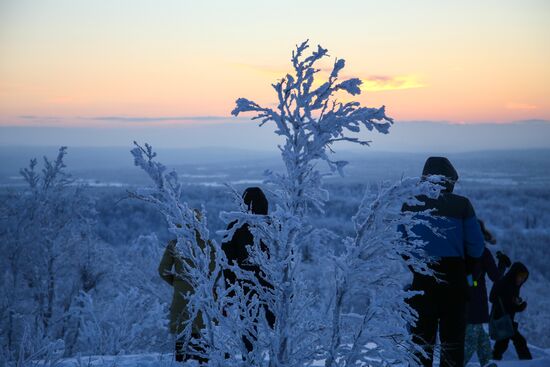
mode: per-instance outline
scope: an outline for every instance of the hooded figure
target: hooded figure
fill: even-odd
[[[489,314],[488,299],[486,283],[486,274],[490,278],[493,283],[497,282],[504,274],[508,265],[506,261],[500,259],[508,258],[502,254],[499,256],[498,266],[490,250],[485,246],[480,260],[474,265],[473,274],[473,281],[469,289],[468,315],[467,320],[468,324],[483,324],[489,322]],[[486,243],[495,244],[496,241],[490,232],[486,228],[483,222],[479,221]]]
[[[454,189],[454,186],[459,177],[456,170],[449,160],[445,157],[429,157],[425,163],[423,170],[422,175],[425,178],[432,175],[438,175],[444,177],[444,181],[443,186],[445,187],[444,192],[452,193]]]
[[[235,231],[231,240],[222,244],[222,248],[230,264],[239,266],[242,269],[254,273],[260,285],[266,288],[274,288],[271,284],[267,282],[262,274],[262,269],[258,264],[250,263],[248,260],[249,255],[246,247],[254,244],[254,238],[246,223]],[[248,187],[243,194],[243,200],[250,213],[257,215],[262,215],[266,216],[268,213],[268,202],[262,190],[257,187]],[[254,296],[254,292],[247,287],[245,282],[240,280],[234,272],[226,268],[223,273],[228,286],[233,284],[239,282],[247,294],[250,300]],[[275,323],[275,316],[264,303],[264,310],[268,324],[273,327]],[[253,345],[247,337],[243,335],[243,341],[246,347],[249,352],[253,350]],[[268,248],[262,243],[260,243],[260,249],[268,254]],[[232,228],[235,224],[235,222],[229,224],[228,228]]]
[[[437,234],[425,226],[416,226],[412,231],[426,242],[425,250],[429,255],[440,258],[459,258],[464,259],[468,256],[472,258],[480,258],[485,246],[482,232],[471,203],[467,198],[453,193],[454,187],[458,179],[458,173],[446,157],[429,157],[426,162],[422,174],[424,178],[434,175],[442,176],[444,182],[440,183],[444,188],[438,198],[434,199],[423,196],[419,197],[420,201],[424,202],[426,206],[404,206],[403,211],[422,211],[428,209],[434,209],[433,215],[425,218],[441,233]]]
[[[492,312],[495,318],[500,318],[505,314],[509,314],[513,321],[517,312],[523,312],[527,306],[527,302],[523,301],[519,294],[521,286],[527,281],[529,274],[527,267],[523,264],[519,262],[515,262],[511,267],[504,277],[495,283],[490,294],[490,300],[493,304],[492,308]],[[533,359],[525,339],[520,333],[518,329],[518,322],[513,322],[515,333],[511,338],[496,341],[493,351],[493,359],[497,360],[501,360],[503,354],[507,349],[510,339],[512,340],[519,358],[520,359]]]
[[[425,243],[424,249],[428,255],[437,260],[431,266],[439,279],[413,272],[412,290],[424,292],[410,299],[410,304],[418,313],[417,323],[411,330],[413,334],[413,341],[424,349],[427,356],[417,353],[420,363],[426,366],[433,366],[433,351],[438,330],[442,347],[440,361],[440,366],[462,366],[464,361],[464,344],[466,321],[465,317],[468,294],[468,287],[466,269],[466,257],[480,258],[484,248],[483,236],[473,208],[468,199],[453,193],[455,183],[458,179],[458,173],[446,157],[429,157],[426,162],[423,171],[423,178],[433,175],[443,176],[443,189],[436,200],[421,195],[418,199],[426,204],[419,206],[403,205],[403,211],[419,212],[428,209],[433,210],[431,215],[423,217],[438,231],[437,235],[425,225],[414,226],[411,231]]]
[[[469,288],[469,301],[467,307],[467,322],[465,342],[465,365],[468,363],[474,353],[476,353],[481,366],[489,366],[489,362],[492,357],[491,345],[489,336],[482,325],[489,322],[489,312],[486,282],[486,275],[488,275],[492,282],[497,282],[502,276],[509,265],[509,260],[506,255],[502,254],[499,257],[498,268],[494,258],[489,248],[485,247],[480,261],[475,264],[472,274],[472,282]],[[480,219],[479,223],[486,243],[494,245],[496,240],[486,227],[484,223]]]

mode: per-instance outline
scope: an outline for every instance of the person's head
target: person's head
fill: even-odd
[[[495,237],[492,234],[486,227],[484,222],[482,220],[478,220],[480,226],[485,242],[493,245],[497,242]]]
[[[521,287],[527,280],[529,276],[529,272],[527,268],[523,263],[519,262],[514,262],[516,263],[513,263],[509,271],[509,273],[512,278],[512,280],[516,286]]]
[[[248,187],[243,193],[243,200],[249,211],[254,214],[263,215],[268,215],[268,202],[266,197],[262,190],[258,187]]]
[[[452,192],[455,184],[459,177],[457,172],[449,160],[445,157],[429,157],[426,161],[423,169],[422,176],[425,178],[429,176],[436,175],[444,176],[445,180],[442,184],[445,188],[445,192]]]
[[[521,272],[516,274],[516,278],[515,279],[516,285],[520,286],[523,285],[528,278],[528,273],[526,272]]]

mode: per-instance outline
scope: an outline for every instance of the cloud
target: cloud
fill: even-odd
[[[42,121],[61,120],[65,118],[66,117],[54,116],[49,116],[31,115],[20,115],[16,117],[23,120],[34,120]]]
[[[536,105],[526,103],[522,103],[510,102],[506,106],[505,105],[506,109],[517,110],[534,110],[538,108]]]
[[[210,115],[188,116],[118,116],[114,115],[110,116],[49,116],[24,115],[19,115],[18,118],[28,120],[39,120],[62,119],[75,119],[95,121],[131,122],[154,122],[177,121],[218,121],[232,119],[236,119],[235,117],[229,116],[214,116]]]
[[[421,88],[426,86],[420,79],[419,75],[411,74],[399,75],[395,76],[379,75],[363,77],[357,77],[363,81],[361,88],[362,91],[372,92],[379,91],[400,90],[417,88]],[[234,64],[236,67],[249,69],[275,79],[281,78],[288,73],[292,73],[291,68],[286,69],[269,66],[242,64]],[[332,71],[331,67],[320,68],[321,74],[321,80],[324,77],[328,78],[328,74]],[[320,79],[314,84],[318,85],[322,84]],[[340,79],[346,79],[350,77],[340,76]]]
[[[340,75],[339,79],[344,80],[348,78],[357,77],[363,81],[361,88],[362,91],[372,92],[379,91],[400,90],[417,88],[421,88],[426,86],[418,75],[414,74],[392,76],[386,75],[378,75],[362,77],[360,76],[346,76]],[[282,78],[288,73],[292,74],[293,72],[291,65],[287,68],[281,67],[262,65],[256,65],[240,63],[232,63],[236,67],[253,71],[269,77],[274,80]],[[322,84],[323,79],[328,79],[328,75],[332,72],[332,67],[319,67],[320,73],[314,84],[318,86]]]
[[[408,75],[394,76],[372,76],[360,78],[363,82],[361,86],[361,90],[370,92],[379,91],[400,90],[407,89],[420,88],[425,87],[425,84],[421,82],[419,77],[413,74]]]
[[[87,117],[80,117],[87,120],[102,121],[125,122],[166,122],[189,121],[216,121],[232,119],[232,116],[212,116],[207,115],[203,116],[109,116]]]
[[[191,125],[204,124],[213,124],[217,123],[224,124],[232,122],[237,123],[250,121],[250,118],[244,117],[223,116],[209,115],[183,116],[138,116],[116,115],[94,116],[51,116],[29,115],[20,115],[16,117],[25,125],[34,126],[91,126],[114,127],[156,126],[165,126],[186,125],[186,122]]]

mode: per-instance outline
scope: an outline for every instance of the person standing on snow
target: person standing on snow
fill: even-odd
[[[169,325],[170,333],[176,336],[175,351],[175,360],[178,362],[184,362],[190,360],[195,360],[201,363],[208,363],[208,359],[204,358],[199,354],[204,351],[200,346],[194,345],[191,341],[185,342],[183,334],[186,324],[190,319],[187,305],[188,303],[187,294],[191,294],[195,291],[186,276],[184,262],[192,266],[192,261],[182,257],[176,247],[177,242],[175,239],[168,242],[158,268],[158,272],[162,279],[172,287],[174,291],[170,309],[170,320]],[[192,322],[191,339],[198,340],[201,338],[201,331],[204,327],[202,316],[200,311],[197,316]],[[203,249],[207,245],[197,232],[196,239],[198,245]],[[209,267],[212,273],[215,267],[215,260],[214,253],[212,252]],[[195,209],[195,214],[198,220],[201,220],[201,213]]]
[[[472,205],[468,199],[453,193],[454,185],[458,179],[458,173],[446,157],[429,157],[426,162],[422,173],[424,178],[436,174],[445,178],[441,184],[445,186],[438,198],[434,199],[423,196],[417,198],[426,205],[416,206],[403,205],[403,211],[419,212],[433,208],[433,213],[425,218],[436,229],[437,234],[425,225],[416,225],[410,230],[424,242],[427,255],[435,259],[431,266],[437,276],[429,276],[413,272],[413,279],[411,290],[423,292],[411,298],[410,305],[418,314],[418,320],[411,330],[414,342],[425,350],[426,357],[417,351],[416,356],[423,366],[432,366],[437,330],[441,343],[440,366],[462,367],[464,363],[464,343],[466,324],[466,305],[468,297],[468,286],[465,257],[480,258],[484,249],[484,239]]]
[[[477,263],[473,272],[473,278],[469,290],[470,296],[467,308],[467,321],[465,341],[465,354],[464,365],[468,363],[474,353],[476,353],[481,366],[497,367],[495,364],[488,364],[492,357],[491,345],[489,336],[484,329],[483,324],[487,324],[489,320],[488,295],[485,278],[487,274],[493,283],[497,282],[503,275],[507,267],[511,265],[510,259],[501,252],[497,252],[498,264],[498,268],[490,250],[486,246],[482,253],[481,261]],[[486,243],[493,245],[496,244],[496,240],[492,234],[488,231],[484,223],[480,219],[479,223]]]
[[[233,236],[229,241],[222,244],[222,249],[226,255],[228,262],[232,265],[237,265],[241,270],[252,272],[261,286],[267,289],[273,289],[273,285],[266,280],[260,265],[249,261],[249,256],[247,246],[252,246],[254,243],[254,237],[250,231],[248,224],[244,224],[234,232]],[[243,194],[243,201],[247,208],[251,214],[268,216],[268,202],[266,197],[262,190],[258,187],[248,187]],[[228,287],[236,283],[240,284],[250,301],[257,293],[248,287],[245,280],[239,279],[235,273],[228,269],[224,269],[224,278]],[[263,304],[266,320],[269,326],[273,329],[275,322],[275,316],[264,301]],[[248,352],[253,351],[253,336],[242,335],[242,340]],[[269,255],[267,246],[260,242],[261,250]],[[235,224],[235,222],[229,224],[228,228],[232,228]]]
[[[518,331],[518,323],[514,321],[516,312],[523,312],[527,306],[527,302],[522,299],[519,294],[521,286],[526,282],[529,276],[529,272],[526,266],[519,262],[515,262],[505,276],[494,284],[490,294],[490,300],[493,304],[492,309],[492,316],[497,319],[501,318],[504,314],[508,314],[513,322],[514,333],[511,337],[496,341],[493,350],[493,360],[501,360],[503,355],[507,348],[510,340],[512,340],[519,359],[524,360],[531,360],[532,356],[528,347],[525,337]]]

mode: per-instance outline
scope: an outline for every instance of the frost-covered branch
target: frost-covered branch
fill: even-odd
[[[237,99],[236,106],[232,112],[234,116],[247,112],[253,113],[252,119],[261,119],[261,125],[270,122],[276,125],[275,133],[285,138],[285,144],[280,148],[286,168],[286,175],[269,175],[269,179],[280,186],[290,197],[288,201],[293,204],[292,212],[302,211],[309,202],[318,208],[322,208],[323,202],[327,200],[326,192],[320,189],[321,178],[318,171],[312,165],[317,160],[324,160],[332,170],[343,174],[343,168],[348,162],[340,160],[334,161],[329,157],[330,147],[334,142],[343,141],[368,145],[369,141],[362,140],[356,137],[347,136],[351,133],[359,133],[362,128],[386,134],[394,120],[386,116],[384,106],[377,108],[361,107],[358,102],[341,103],[335,99],[335,95],[339,90],[351,95],[360,94],[361,80],[354,78],[339,82],[339,75],[345,64],[344,59],[336,59],[327,81],[316,87],[317,76],[321,69],[316,65],[324,58],[328,57],[328,50],[320,46],[305,58],[304,53],[309,47],[308,40],[296,47],[291,59],[294,71],[272,85],[276,93],[278,104],[276,109],[261,107],[256,103],[245,98]]]
[[[424,243],[412,234],[411,227],[425,222],[410,212],[401,211],[403,203],[421,204],[416,197],[423,196],[433,198],[437,197],[441,188],[438,184],[438,177],[432,177],[430,181],[410,178],[380,189],[376,197],[371,201],[369,196],[365,196],[353,220],[355,227],[356,235],[345,239],[345,251],[335,259],[335,297],[332,320],[332,328],[325,366],[354,366],[359,362],[382,366],[393,364],[397,362],[415,364],[412,351],[418,349],[412,342],[411,336],[407,328],[415,322],[415,313],[406,302],[415,293],[404,290],[402,280],[399,274],[403,274],[407,267],[424,274],[432,274],[432,270],[428,267],[430,259],[423,250]],[[347,324],[348,330],[343,330],[346,324],[345,298],[365,293],[364,310],[357,317],[360,323]],[[431,213],[426,209],[425,214]]]
[[[189,283],[193,291],[183,295],[187,301],[187,312],[189,316],[183,324],[183,332],[179,335],[185,342],[184,348],[192,354],[209,358],[209,366],[232,366],[240,363],[235,351],[240,351],[243,356],[246,351],[241,339],[242,334],[249,336],[257,331],[253,326],[260,313],[259,304],[247,302],[248,296],[242,288],[234,286],[227,289],[217,285],[224,269],[230,269],[245,278],[248,274],[233,266],[229,265],[218,242],[211,238],[206,219],[206,211],[204,207],[199,210],[191,207],[182,199],[183,191],[177,175],[174,171],[167,171],[166,167],[156,160],[156,154],[150,145],[142,146],[134,142],[135,148],[131,150],[135,165],[145,171],[153,182],[153,186],[129,192],[129,196],[152,204],[159,211],[163,214],[167,222],[169,230],[177,240],[175,250],[182,267],[181,273],[173,274]],[[205,324],[200,336],[192,335],[193,321],[200,316]],[[199,346],[192,350],[191,345]],[[261,355],[258,360],[264,359]]]
[[[254,235],[254,245],[249,250],[249,255],[264,271],[266,280],[275,287],[265,300],[276,317],[275,327],[269,335],[270,366],[302,366],[321,354],[321,338],[327,322],[317,308],[321,302],[319,295],[312,292],[312,280],[306,278],[303,260],[303,251],[307,244],[306,239],[316,237],[307,215],[309,207],[322,211],[329,194],[322,187],[322,175],[315,165],[317,161],[325,161],[332,172],[338,171],[341,175],[347,162],[330,158],[331,147],[335,142],[345,141],[366,145],[370,143],[348,134],[359,133],[362,128],[387,134],[393,120],[385,115],[385,107],[375,108],[362,107],[356,102],[340,103],[335,98],[335,94],[340,91],[353,96],[360,93],[361,80],[355,78],[342,81],[338,77],[345,64],[344,59],[336,59],[327,80],[319,82],[319,62],[328,56],[328,50],[318,46],[309,56],[304,54],[310,45],[306,41],[296,47],[291,59],[294,71],[272,85],[278,101],[276,109],[263,107],[246,98],[238,98],[232,114],[253,113],[252,119],[260,119],[260,126],[270,122],[276,125],[275,133],[286,140],[279,148],[286,170],[279,174],[268,172],[266,181],[270,186],[276,205],[269,217],[261,222],[241,212],[225,213],[222,218],[229,222],[236,221],[235,227],[247,224]],[[268,247],[269,259],[262,255],[259,243],[263,243]]]

